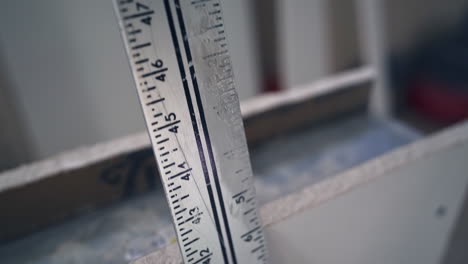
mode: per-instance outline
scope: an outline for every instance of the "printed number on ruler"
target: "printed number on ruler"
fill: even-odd
[[[117,0],[115,5],[124,42],[160,173],[172,214],[180,248],[185,263],[266,263],[267,256],[261,224],[258,216],[250,162],[228,48],[221,7],[219,0]]]

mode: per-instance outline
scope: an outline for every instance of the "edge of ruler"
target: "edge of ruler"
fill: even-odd
[[[279,199],[262,206],[261,211],[261,215],[265,230],[268,234],[268,227],[272,226],[286,220],[292,216],[300,214],[317,206],[351,191],[370,182],[386,175],[390,172],[407,164],[423,159],[428,156],[450,148],[459,144],[468,142],[468,121],[436,134],[420,140],[391,152],[357,167],[346,171],[316,184],[310,185],[302,190]],[[181,263],[182,260],[176,244],[172,244],[167,247],[152,253],[133,262],[134,264]]]

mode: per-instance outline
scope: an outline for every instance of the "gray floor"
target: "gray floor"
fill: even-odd
[[[12,263],[68,264],[77,263],[123,264],[166,245],[175,239],[167,206],[163,193],[159,190],[74,219],[60,225],[0,247],[1,263],[7,264]],[[419,134],[395,122],[380,122],[361,115],[313,127],[274,139],[251,150],[251,155],[259,201],[263,204],[361,163],[419,138]]]

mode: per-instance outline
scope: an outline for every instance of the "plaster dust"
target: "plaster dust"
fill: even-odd
[[[398,147],[409,143],[419,138],[418,133],[410,130],[393,121],[387,122],[378,121],[360,115],[323,124],[318,127],[307,128],[297,132],[275,138],[251,150],[251,154],[259,203],[263,205],[262,213],[265,223],[280,221],[284,214],[276,214],[278,218],[273,219],[268,217],[268,210],[275,210],[269,202],[301,189],[305,186],[330,186],[326,179],[339,173]],[[123,264],[175,243],[174,233],[166,201],[160,189],[77,218],[13,242],[0,246],[1,263],[31,263],[46,264],[90,263]],[[167,248],[169,256],[173,255],[171,250],[178,252],[177,246]],[[303,202],[295,201],[299,205],[305,206]],[[287,215],[292,211],[282,209]],[[28,254],[24,254],[24,248],[28,248]],[[315,185],[322,181],[326,185]],[[330,190],[326,190],[329,195],[334,193]],[[306,205],[311,201],[305,200]],[[295,206],[294,210],[301,210]]]

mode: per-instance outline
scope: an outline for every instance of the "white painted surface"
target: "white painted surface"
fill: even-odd
[[[445,150],[431,154],[417,161],[406,164],[386,173],[385,177],[381,177],[344,195],[298,214],[268,227],[266,231],[272,263],[276,263],[365,264],[379,263],[422,264],[439,263],[463,198],[464,191],[468,181],[466,157],[468,156],[468,141]],[[440,205],[447,209],[444,216],[436,216]]]
[[[117,25],[111,0],[46,0],[42,1],[26,0],[12,0],[3,2],[0,11],[0,43],[11,78],[15,95],[18,99],[17,105],[23,114],[35,153],[35,158],[42,158],[77,146],[96,143],[127,135],[144,129],[144,123]],[[241,99],[254,95],[254,87],[258,87],[257,78],[257,67],[253,42],[251,38],[249,4],[248,0],[224,0],[224,7],[237,85]]]
[[[326,23],[327,19],[325,10],[326,6],[324,0],[282,0],[277,2],[278,33],[277,36],[279,55],[278,66],[280,74],[280,78],[285,89],[290,89],[299,85],[303,85],[312,82],[325,75],[328,68],[329,52],[327,32],[328,28]]]
[[[376,76],[371,93],[369,105],[369,111],[373,116],[381,118],[389,118],[391,115],[392,97],[391,90],[389,90],[387,78],[387,58],[386,33],[384,25],[385,17],[385,13],[383,9],[384,0],[356,0],[358,24],[358,30],[360,38],[362,59],[364,63],[375,69]]]
[[[466,160],[468,153],[468,123],[466,122],[450,129],[403,147],[363,164],[265,205],[260,209],[270,255],[270,263],[275,264],[289,263],[350,264],[398,263],[403,264],[435,264],[440,262],[449,237],[464,198],[465,189],[468,183],[468,164]],[[143,264],[170,263],[180,263],[180,253],[175,243],[166,248],[148,255],[134,262]]]

